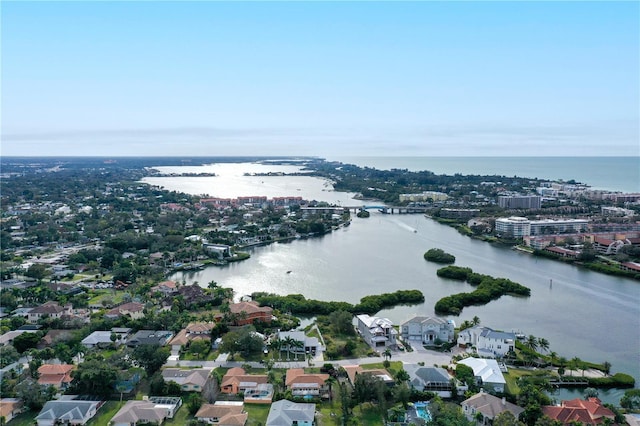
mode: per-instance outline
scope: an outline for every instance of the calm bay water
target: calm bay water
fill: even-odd
[[[362,296],[404,289],[420,289],[426,296],[425,304],[401,307],[378,313],[400,324],[414,315],[434,315],[433,306],[439,298],[454,293],[473,290],[467,284],[440,279],[436,275],[437,265],[424,261],[422,254],[430,248],[439,247],[455,255],[457,265],[470,267],[477,272],[511,279],[531,288],[533,294],[528,298],[503,297],[484,306],[465,308],[457,323],[478,315],[484,325],[503,330],[517,330],[549,340],[553,351],[570,359],[575,356],[596,362],[609,361],[613,366],[612,370],[632,374],[640,384],[640,282],[604,275],[546,259],[539,259],[516,251],[463,237],[452,228],[435,223],[421,215],[385,215],[374,212],[369,219],[354,218],[351,226],[319,238],[254,248],[250,259],[224,267],[211,267],[199,272],[173,275],[172,279],[205,285],[212,280],[234,289],[237,297],[256,291],[267,291],[282,294],[298,293],[321,300],[342,300],[355,304]],[[216,171],[217,177],[203,178],[171,177],[145,178],[145,182],[188,193],[227,197],[242,195],[298,195],[307,198],[352,205],[359,203],[348,194],[335,192],[327,181],[311,177],[243,176],[244,171],[255,166],[236,164]],[[622,393],[613,389],[600,397],[614,403]],[[267,166],[280,171],[293,166]],[[173,168],[177,171],[193,171],[186,168]],[[198,167],[196,171],[212,171]]]
[[[628,192],[640,192],[640,157],[633,157],[343,157],[327,158],[329,160],[386,170],[394,168],[416,171],[428,170],[437,174],[490,175],[514,176],[556,180],[561,179],[566,181],[571,179],[590,185],[595,189]]]

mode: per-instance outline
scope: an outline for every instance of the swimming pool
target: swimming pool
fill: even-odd
[[[428,421],[432,420],[430,412],[428,409],[428,402],[415,402],[414,405],[415,410],[417,415],[422,419]]]

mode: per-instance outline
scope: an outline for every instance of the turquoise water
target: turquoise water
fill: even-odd
[[[415,403],[414,405],[417,415],[421,418],[427,421],[431,421],[431,416],[430,412],[427,407],[428,407],[428,403]]]

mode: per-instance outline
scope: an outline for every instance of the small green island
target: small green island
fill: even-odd
[[[433,248],[424,253],[424,259],[431,262],[445,264],[453,264],[455,261],[455,256],[452,255],[438,248]]]
[[[473,272],[471,268],[452,266],[442,267],[436,272],[439,277],[461,281],[465,281],[477,289],[469,293],[460,293],[447,296],[439,300],[435,305],[434,310],[439,315],[459,315],[464,307],[475,305],[484,305],[507,294],[526,297],[530,296],[530,289],[522,285],[505,278],[495,278],[491,276]]]
[[[359,218],[369,218],[370,216],[370,212],[366,210],[362,209],[363,210],[358,211],[356,215]]]

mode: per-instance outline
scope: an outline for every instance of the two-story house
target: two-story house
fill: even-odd
[[[397,332],[392,323],[389,319],[385,318],[372,317],[366,314],[357,315],[357,330],[366,343],[375,349],[383,349],[389,347],[396,347]]]
[[[237,367],[229,369],[222,379],[222,383],[220,385],[220,392],[230,394],[245,393],[248,391],[257,389],[260,384],[266,384],[268,381],[268,375],[252,375],[246,374],[246,372],[243,368]]]
[[[451,320],[438,317],[431,317],[417,316],[401,324],[401,335],[404,340],[409,341],[419,341],[426,345],[433,345],[446,342],[450,343],[454,341],[455,331],[455,323]]]
[[[69,304],[64,306],[60,306],[57,302],[53,301],[49,301],[41,305],[30,310],[27,315],[27,322],[34,324],[40,320],[44,318],[59,319],[66,315],[73,315],[73,307]]]
[[[466,347],[475,347],[479,355],[487,357],[502,357],[515,350],[515,345],[516,337],[515,333],[498,331],[492,329],[488,327],[478,326],[463,330],[458,333],[457,343],[461,346]]]
[[[229,312],[235,316],[234,325],[240,326],[244,325],[251,324],[255,321],[271,322],[273,315],[273,308],[266,306],[259,306],[258,302],[250,301],[241,301],[243,302],[229,304]]]
[[[286,370],[285,385],[288,390],[291,390],[293,396],[298,397],[303,397],[307,396],[314,397],[320,397],[327,393],[327,389],[325,382],[330,378],[329,374],[306,374],[302,368],[294,368]]]

